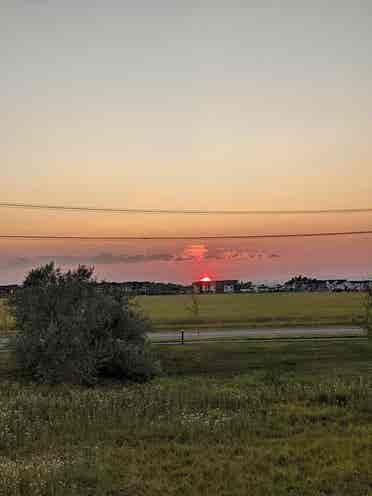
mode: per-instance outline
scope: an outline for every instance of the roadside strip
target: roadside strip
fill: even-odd
[[[254,342],[265,341],[319,340],[366,339],[365,331],[357,327],[351,327],[347,328],[299,328],[255,329],[205,330],[198,332],[185,331],[181,330],[177,331],[154,332],[147,335],[152,344],[161,345],[211,343],[245,342],[250,341]],[[14,333],[0,335],[0,353],[4,353],[9,352],[11,347],[10,340]]]
[[[205,344],[224,343],[228,344],[253,342],[251,343],[274,342],[290,342],[297,341],[295,342],[318,341],[337,341],[339,342],[352,340],[362,342],[369,340],[366,336],[359,336],[351,335],[349,336],[322,336],[300,337],[285,337],[263,338],[250,338],[240,339],[242,338],[222,339],[214,338],[202,340],[185,340],[183,344],[181,341],[152,341],[152,345],[177,345],[182,346],[186,345]]]

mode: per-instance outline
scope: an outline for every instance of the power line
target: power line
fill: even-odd
[[[37,210],[47,210],[71,212],[109,213],[138,214],[168,214],[191,215],[282,215],[305,214],[340,214],[363,213],[372,213],[372,208],[351,208],[329,209],[295,210],[221,210],[177,209],[159,209],[119,208],[82,207],[77,206],[65,205],[34,204],[24,203],[0,202],[0,208],[11,208]]]
[[[194,236],[90,236],[56,235],[0,235],[0,239],[34,240],[91,240],[114,241],[125,241],[136,240],[140,241],[153,240],[206,240],[251,239],[293,238],[320,237],[346,236],[355,235],[367,235],[372,234],[372,230],[366,230],[362,231],[328,232],[306,233],[282,234],[260,234],[238,235],[208,235],[202,236],[198,235]]]

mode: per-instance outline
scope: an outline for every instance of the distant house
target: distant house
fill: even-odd
[[[372,286],[372,281],[368,280],[350,281],[346,279],[329,279],[325,280],[313,279],[301,276],[297,276],[288,281],[283,286],[284,291],[309,292],[321,292],[319,291],[336,292],[361,291],[365,291]]]
[[[372,280],[350,280],[338,279],[336,280],[327,280],[329,290],[335,292],[351,291],[360,292],[366,291],[370,288],[372,288]]]
[[[213,280],[208,277],[204,277],[199,280],[192,283],[193,292],[198,294],[202,294],[227,293],[233,293],[238,292],[239,286],[238,280]]]
[[[259,293],[263,293],[272,292],[272,288],[267,285],[263,283],[255,286],[255,292]]]
[[[350,280],[352,281],[347,281],[346,286],[346,290],[349,291],[354,291],[358,292],[362,291],[366,291],[370,288],[372,288],[372,280]]]
[[[252,293],[256,292],[255,286],[253,285],[250,287],[241,287],[239,292],[244,293]]]
[[[346,290],[347,280],[345,279],[337,279],[333,280],[326,280],[329,291],[336,292],[342,292]]]
[[[321,291],[330,291],[328,286],[327,281],[315,279],[316,278],[309,278],[301,276],[297,276],[288,281],[282,286],[285,291],[295,292],[310,291],[310,292]]]

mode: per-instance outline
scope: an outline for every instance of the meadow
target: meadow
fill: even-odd
[[[202,329],[210,327],[217,328],[252,327],[309,326],[346,325],[355,324],[362,314],[362,307],[363,295],[356,293],[270,293],[266,294],[232,294],[202,295],[198,296],[200,313],[197,318],[188,310],[191,300],[189,295],[138,297],[137,301],[143,309],[152,319],[156,329],[167,329],[192,328],[196,326]]]
[[[12,317],[5,299],[0,299],[0,333],[3,332],[7,332],[13,329],[14,329],[15,323],[13,318]]]
[[[362,303],[364,296],[358,293],[271,293],[265,294],[198,295],[199,309],[199,314],[196,318],[188,308],[191,302],[191,295],[138,296],[136,300],[145,313],[152,319],[155,329],[221,328],[261,327],[354,325],[363,314]],[[0,332],[14,328],[15,324],[4,299],[0,301]]]
[[[325,341],[211,344],[157,348],[167,374],[148,384],[136,385],[111,383],[95,388],[37,386],[9,371],[0,382],[0,495],[97,495],[165,496],[234,495],[363,496],[372,494],[372,345],[365,339],[351,339],[343,341]]]

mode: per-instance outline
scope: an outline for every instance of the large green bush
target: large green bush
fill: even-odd
[[[18,331],[15,343],[15,354],[19,367],[41,382],[56,383],[95,384],[101,377],[111,377],[130,380],[147,380],[159,372],[159,365],[154,358],[147,341],[146,335],[151,325],[149,320],[143,316],[132,300],[125,297],[116,289],[105,286],[98,286],[93,277],[93,269],[81,266],[72,271],[63,272],[51,263],[31,271],[27,276],[22,287],[12,298]]]

